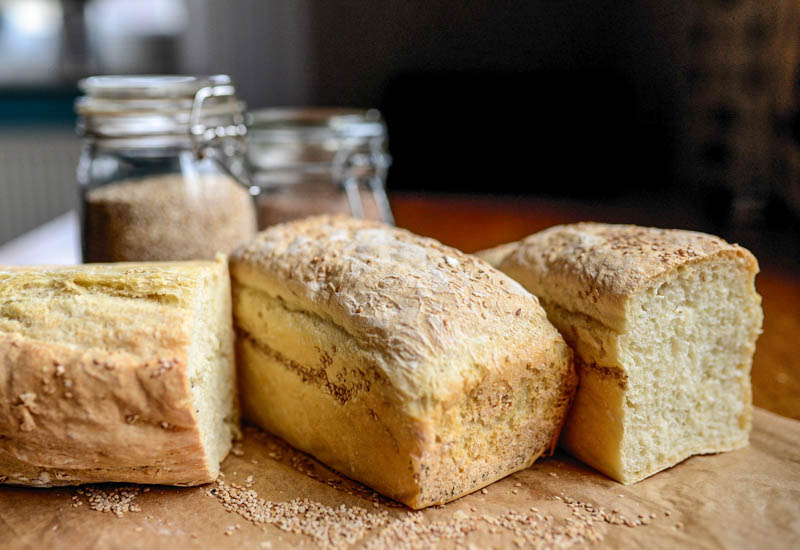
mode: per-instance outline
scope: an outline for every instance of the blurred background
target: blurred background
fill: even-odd
[[[795,0],[642,0],[631,4],[606,0],[538,0],[491,2],[327,0],[0,0],[0,244],[76,206],[75,173],[80,148],[73,111],[78,79],[91,74],[142,73],[229,73],[249,107],[296,105],[340,105],[380,108],[387,122],[393,163],[388,176],[389,197],[420,193],[452,194],[454,200],[485,193],[557,205],[586,215],[609,209],[627,221],[700,229],[718,233],[776,257],[800,257],[800,4]]]

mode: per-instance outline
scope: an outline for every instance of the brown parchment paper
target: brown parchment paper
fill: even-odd
[[[596,512],[601,509],[613,516],[647,524],[632,527],[597,521],[593,526],[594,539],[571,544],[576,548],[797,548],[800,544],[800,422],[756,409],[750,447],[721,455],[695,457],[633,486],[623,487],[562,454],[536,462],[532,467],[455,502],[422,512],[422,524],[458,520],[476,524],[460,546],[446,536],[430,547],[502,548],[559,547],[543,540],[526,539],[503,527],[498,519],[512,511],[531,514],[531,507],[552,519],[536,520],[546,529],[564,530],[577,520],[575,507]],[[107,548],[199,549],[216,548],[315,548],[314,540],[304,535],[286,532],[273,525],[256,525],[225,509],[209,492],[213,485],[197,488],[177,488],[154,486],[134,499],[141,510],[118,517],[90,509],[85,497],[77,494],[77,488],[43,489],[0,487],[0,548],[60,549]],[[260,497],[277,503],[304,497],[331,506],[360,506],[375,514],[386,509],[391,517],[402,517],[410,511],[329,470],[273,437],[250,429],[236,454],[228,456],[223,467],[225,483],[251,484]],[[348,548],[360,548],[380,534],[377,527]],[[560,541],[566,546],[575,540],[565,537]],[[85,502],[75,507],[73,495]]]

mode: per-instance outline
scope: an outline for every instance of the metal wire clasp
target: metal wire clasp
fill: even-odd
[[[333,172],[334,178],[343,188],[349,204],[351,214],[355,217],[362,219],[365,215],[364,205],[360,190],[360,184],[366,179],[379,213],[381,220],[394,226],[394,220],[384,185],[388,169],[392,161],[391,156],[383,150],[383,137],[369,139],[369,152],[357,151],[344,147],[337,152],[333,161]]]
[[[218,138],[229,137],[241,139],[246,135],[246,129],[243,113],[237,112],[232,114],[231,124],[216,126],[207,126],[202,121],[204,104],[209,98],[231,96],[235,96],[235,88],[230,85],[217,85],[200,88],[195,94],[190,115],[189,126],[193,149],[196,156],[200,159],[204,154],[204,149],[208,143]]]

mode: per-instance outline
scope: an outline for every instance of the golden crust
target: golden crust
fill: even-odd
[[[569,348],[547,319],[537,300],[506,276],[479,260],[432,240],[374,222],[324,216],[273,227],[234,253],[231,260],[244,412],[249,418],[338,470],[415,509],[452,500],[525,467],[550,448],[557,437],[577,381]]]
[[[55,268],[0,268],[0,481],[12,484],[47,486],[109,481],[189,485],[211,482],[219,472],[206,449],[193,405],[187,361],[194,317],[193,301],[202,289],[203,272],[225,270],[224,258],[216,262],[190,262],[178,264],[121,264]]]
[[[620,330],[624,325],[628,298],[657,278],[663,277],[683,265],[718,256],[729,256],[742,262],[751,273],[758,273],[758,264],[754,256],[746,249],[714,236],[692,231],[585,222],[576,224],[555,226],[521,240],[512,252],[506,253],[496,266],[543,300],[557,304],[566,309],[584,314],[615,330]]]

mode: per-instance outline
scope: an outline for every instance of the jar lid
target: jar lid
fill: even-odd
[[[313,140],[322,140],[338,137],[366,138],[381,137],[386,136],[386,128],[379,111],[375,109],[364,110],[334,107],[304,107],[302,108],[272,108],[253,111],[249,114],[248,125],[251,135],[251,141],[282,139]]]
[[[322,170],[327,170],[329,166],[346,158],[344,154],[361,151],[374,154],[382,153],[386,146],[387,130],[379,111],[372,109],[366,110],[332,107],[305,107],[301,108],[272,108],[253,111],[248,114],[248,141],[247,156],[251,166],[257,170],[271,170],[302,166],[305,170],[315,166]]]
[[[124,99],[147,98],[193,97],[200,88],[217,85],[231,85],[231,80],[229,76],[220,74],[207,76],[195,75],[111,75],[93,76],[83,79],[78,83],[79,89],[90,96],[95,97]]]
[[[76,111],[81,118],[78,131],[85,134],[104,137],[124,137],[202,134],[210,128],[215,135],[244,134],[243,117],[244,103],[237,98],[230,77],[223,75],[108,75],[87,77],[79,82],[79,88],[86,94],[76,101]]]

